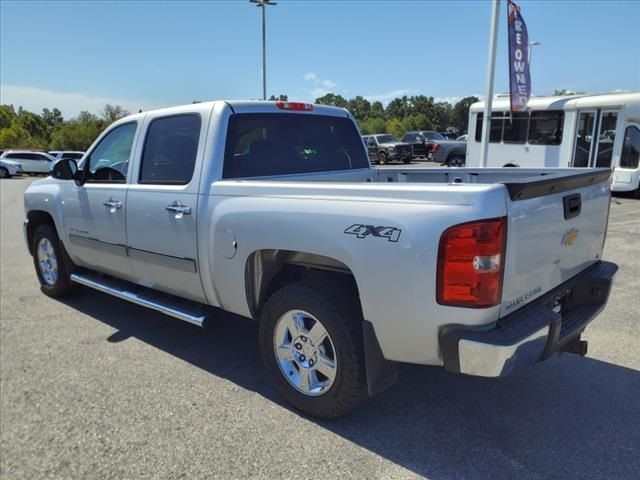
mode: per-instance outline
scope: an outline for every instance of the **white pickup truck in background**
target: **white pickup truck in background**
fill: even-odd
[[[215,101],[135,114],[114,123],[96,140],[78,164],[70,158],[57,161],[49,178],[31,183],[25,194],[25,234],[43,292],[53,297],[69,294],[78,283],[201,326],[218,308],[259,320],[261,354],[269,377],[279,392],[295,407],[317,417],[341,416],[368,395],[375,395],[395,382],[398,362],[443,366],[451,372],[494,377],[524,368],[559,351],[587,352],[581,333],[606,304],[617,267],[601,259],[606,232],[610,198],[609,169],[375,169],[370,167],[366,150],[351,114],[342,109],[289,102],[235,102]]]

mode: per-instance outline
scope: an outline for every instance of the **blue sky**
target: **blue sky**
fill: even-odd
[[[107,101],[120,103],[130,110],[224,98],[259,98],[261,94],[261,41],[259,9],[246,0],[182,2],[12,2],[3,0],[0,4],[0,101],[33,110],[58,106],[68,118],[83,110],[98,112]],[[441,99],[455,99],[484,91],[488,36],[491,7],[490,1],[281,1],[267,10],[268,64],[268,94],[288,94],[290,98],[308,101],[329,91],[348,97],[359,95],[385,102],[398,95],[424,94]],[[528,25],[530,39],[543,42],[533,50],[532,79],[534,95],[549,94],[560,88],[591,92],[640,89],[640,1],[575,1],[521,0],[522,13]],[[508,91],[506,19],[506,1],[502,4],[496,76],[496,92]]]

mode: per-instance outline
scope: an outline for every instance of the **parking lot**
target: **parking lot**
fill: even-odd
[[[41,294],[22,236],[22,193],[33,178],[1,180],[0,427],[1,446],[0,475],[3,479],[86,478],[291,478],[390,479],[395,478],[468,479],[637,479],[640,465],[640,200],[614,196],[604,257],[619,264],[620,268],[607,310],[585,331],[590,350],[586,358],[569,355],[553,358],[525,373],[498,380],[455,376],[433,367],[403,366],[399,383],[342,419],[321,421],[304,417],[283,404],[263,376],[257,346],[257,326],[250,320],[223,314],[204,330],[87,289],[73,297],[59,302]],[[415,162],[415,167],[438,165]]]

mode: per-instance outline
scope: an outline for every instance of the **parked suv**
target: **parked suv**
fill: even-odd
[[[75,160],[79,160],[83,157],[84,153],[85,152],[79,151],[49,151],[48,153],[52,156],[57,160],[64,158],[70,158]]]
[[[13,176],[22,175],[22,168],[20,164],[12,160],[4,159],[0,158],[0,178],[9,178]]]
[[[49,175],[50,167],[56,159],[48,154],[43,152],[21,151],[10,150],[3,153],[0,157],[3,160],[11,160],[20,164],[24,173],[43,173]]]
[[[412,156],[412,150],[410,145],[399,141],[394,135],[386,134],[375,134],[377,135],[364,136],[363,139],[366,143],[370,160],[383,165],[390,161],[401,161],[406,164],[411,162]]]
[[[431,150],[431,146],[434,141],[446,140],[439,132],[433,131],[409,131],[411,132],[406,132],[403,138],[403,142],[409,143],[412,147],[413,157],[427,157]]]

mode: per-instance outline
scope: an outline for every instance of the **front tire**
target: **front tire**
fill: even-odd
[[[343,293],[333,293],[306,282],[288,284],[274,293],[264,307],[260,321],[260,350],[267,375],[281,396],[300,411],[318,418],[334,418],[346,414],[363,398],[366,391],[366,378],[361,326],[362,317],[358,303]]]
[[[378,160],[380,164],[385,165],[387,164],[387,157],[386,153],[382,152],[379,152],[378,155]]]
[[[38,278],[40,282],[42,292],[51,297],[58,298],[69,294],[75,289],[75,285],[70,279],[69,273],[67,271],[61,246],[56,232],[52,225],[44,224],[37,228],[33,237],[32,247],[34,264]]]

